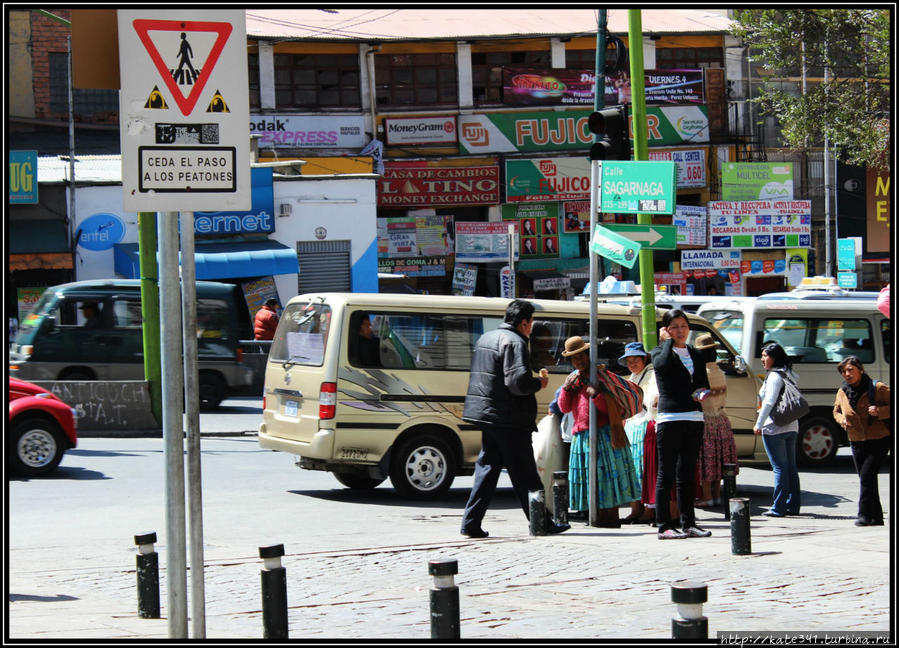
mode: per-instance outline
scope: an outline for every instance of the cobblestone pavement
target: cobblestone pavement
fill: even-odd
[[[490,515],[490,539],[457,539],[458,515],[423,515],[418,522],[445,529],[448,541],[309,553],[288,552],[283,561],[288,577],[289,629],[291,638],[373,638],[426,639],[430,636],[428,560],[458,559],[462,637],[488,639],[669,638],[675,607],[670,601],[670,583],[684,578],[707,583],[710,598],[704,609],[711,637],[718,631],[785,630],[807,631],[890,630],[891,591],[889,585],[891,527],[852,528],[852,516],[813,514],[781,519],[752,517],[752,555],[732,555],[729,523],[718,513],[699,512],[700,523],[714,532],[712,538],[659,542],[650,526],[597,529],[576,521],[569,532],[560,536],[530,537],[521,523],[521,511],[509,510]],[[30,556],[24,566],[10,573],[8,631],[9,638],[167,638],[167,620],[137,619],[134,555],[123,552],[104,564],[91,557],[67,562],[67,568],[44,569],[38,556]],[[240,554],[229,558],[216,551],[205,567],[206,629],[207,638],[261,638],[260,559]],[[164,555],[160,555],[163,616],[166,605]],[[358,533],[358,547],[367,545],[365,533]]]

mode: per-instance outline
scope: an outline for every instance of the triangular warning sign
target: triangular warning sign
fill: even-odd
[[[224,99],[219,90],[216,91],[211,100],[206,112],[230,112],[230,111]]]
[[[132,24],[140,40],[156,67],[183,115],[190,116],[216,64],[233,29],[232,24],[220,22],[135,19]],[[171,52],[165,47],[166,55],[171,57],[171,66],[165,62],[154,42],[150,32],[176,32],[180,34],[181,48],[176,52]],[[193,54],[190,44],[190,34],[216,33],[215,41],[204,61],[197,59],[194,65]],[[189,92],[185,95],[180,86],[189,87]]]
[[[148,99],[144,106],[147,109],[168,109],[168,107],[163,96],[157,86],[155,86],[150,94]]]

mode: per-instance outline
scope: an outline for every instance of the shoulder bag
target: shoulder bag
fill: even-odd
[[[783,387],[779,396],[771,412],[770,416],[772,420],[778,427],[782,427],[791,423],[799,419],[809,413],[810,408],[808,403],[795,383],[782,371],[777,371],[783,379]]]

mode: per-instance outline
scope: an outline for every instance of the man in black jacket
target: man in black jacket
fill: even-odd
[[[536,429],[537,402],[534,394],[548,384],[548,375],[544,371],[539,378],[533,376],[529,360],[528,339],[533,321],[534,305],[524,300],[513,300],[507,308],[503,323],[498,329],[482,334],[474,350],[471,373],[462,416],[464,421],[478,425],[482,431],[482,447],[476,462],[473,487],[462,518],[461,533],[472,538],[488,537],[488,533],[482,529],[481,523],[494,493],[502,468],[506,468],[525,515],[529,517],[529,492],[542,490],[543,486],[536,467],[530,434]],[[556,525],[547,515],[546,527],[547,533],[559,533],[570,528],[568,524]]]

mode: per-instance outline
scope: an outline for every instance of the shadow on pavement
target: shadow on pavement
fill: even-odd
[[[8,599],[10,602],[25,601],[48,602],[54,602],[80,600],[76,597],[65,595],[45,596],[10,593]]]
[[[772,499],[773,481],[772,487],[751,485],[742,485],[738,483],[736,496],[749,498],[750,516],[759,516],[770,508]],[[813,506],[827,508],[834,508],[841,504],[851,501],[842,496],[801,489],[801,508]],[[723,513],[723,507],[705,507],[696,509],[712,513],[719,511]],[[800,515],[794,517],[827,518],[832,517],[824,515],[803,514],[800,508]],[[834,516],[833,519],[843,519],[843,516]],[[853,517],[845,519],[856,519]]]
[[[455,507],[464,508],[470,493],[470,488],[451,488],[446,495],[435,501],[420,501],[404,499],[388,486],[366,491],[354,490],[338,486],[331,490],[290,490],[289,493],[311,497],[322,500],[359,504],[372,504],[423,509]],[[491,501],[488,510],[511,509],[520,509],[519,503],[511,487],[498,487]]]

